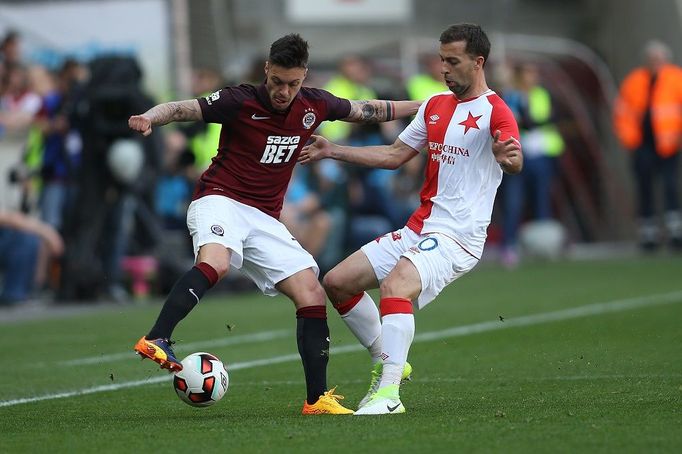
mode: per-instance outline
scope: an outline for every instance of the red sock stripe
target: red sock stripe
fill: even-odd
[[[393,314],[413,314],[413,307],[412,303],[409,299],[403,298],[391,297],[387,297],[380,300],[380,313],[382,317],[386,315]]]
[[[351,298],[345,302],[335,307],[339,314],[343,315],[347,313],[360,301],[364,294],[364,292],[356,295]]]
[[[215,285],[219,281],[219,277],[217,272],[212,266],[205,262],[201,262],[195,266],[208,280],[211,287]]]
[[[296,315],[297,318],[307,318],[326,319],[327,317],[326,310],[326,306],[310,306],[306,307],[303,307],[297,310]]]

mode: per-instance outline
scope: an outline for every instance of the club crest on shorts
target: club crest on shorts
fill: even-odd
[[[306,112],[304,116],[303,115],[302,123],[305,129],[309,129],[314,125],[316,120],[316,116],[314,112],[311,110]]]
[[[219,225],[212,225],[211,228],[211,232],[216,235],[219,236],[223,236],[224,234],[224,229]]]

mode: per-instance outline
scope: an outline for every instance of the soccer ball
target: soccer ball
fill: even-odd
[[[197,352],[189,355],[181,361],[183,370],[175,374],[173,381],[173,386],[180,399],[191,406],[204,407],[212,405],[221,399],[226,393],[230,378],[222,361],[212,354],[204,352]]]

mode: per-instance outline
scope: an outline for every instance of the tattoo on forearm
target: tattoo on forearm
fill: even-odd
[[[392,120],[394,117],[394,108],[391,101],[355,101],[357,108],[355,111],[355,120],[365,123],[374,123]]]
[[[363,121],[368,122],[375,120],[374,118],[376,113],[375,109],[371,104],[367,102],[362,105],[361,112]]]
[[[393,102],[391,101],[386,101],[386,121],[390,121],[394,119],[394,115]]]
[[[151,119],[153,124],[158,125],[164,125],[173,121],[186,121],[197,120],[197,113],[192,101],[181,101],[177,102],[170,102],[158,105],[149,110],[147,114]]]

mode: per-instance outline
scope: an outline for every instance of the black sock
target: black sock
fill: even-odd
[[[326,371],[329,358],[329,331],[326,316],[326,306],[301,307],[297,312],[297,338],[298,348],[302,361],[306,380],[307,392],[307,400],[308,404],[314,404],[327,389],[326,376]]]
[[[147,336],[147,339],[170,338],[175,327],[194,307],[203,296],[206,291],[213,285],[206,276],[199,268],[195,266],[181,277],[176,283],[169,294],[153,327]]]

